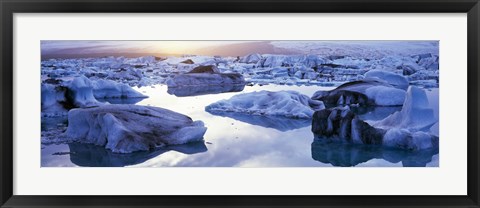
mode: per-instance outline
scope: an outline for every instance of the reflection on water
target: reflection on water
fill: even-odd
[[[174,95],[178,97],[193,96],[212,94],[215,94],[229,92],[240,92],[244,90],[245,85],[221,85],[217,86],[186,86],[180,87],[168,88],[168,94]]]
[[[246,86],[241,92],[230,92],[214,94],[204,94],[200,96],[184,96],[180,97],[168,93],[166,85],[156,85],[155,88],[149,87],[135,88],[149,97],[135,104],[161,107],[187,115],[194,120],[200,120],[204,122],[208,130],[204,136],[206,142],[192,146],[173,146],[166,149],[124,155],[112,153],[100,147],[82,144],[42,145],[42,167],[77,166],[114,166],[149,167],[284,167],[357,166],[426,166],[438,166],[438,150],[431,152],[402,152],[390,150],[384,150],[367,146],[355,147],[339,144],[322,144],[316,141],[312,144],[311,120],[286,119],[279,117],[272,117],[252,116],[232,113],[212,114],[205,111],[205,106],[223,99],[228,99],[235,95],[263,90],[275,91],[292,90],[300,92],[308,96],[319,90],[329,90],[335,87],[309,86],[292,86],[271,84],[262,86]],[[395,107],[378,107],[380,108],[352,109],[364,119],[376,120],[381,119],[401,108]],[[42,119],[42,129],[54,127],[58,124],[66,123],[66,117],[56,120]],[[59,152],[71,152],[71,154],[54,154]],[[431,157],[437,151],[437,156]]]
[[[328,163],[334,166],[348,167],[355,166],[361,163],[364,163],[373,159],[381,159],[393,163],[397,163],[401,162],[404,167],[425,167],[428,163],[432,162],[432,157],[438,154],[438,148],[412,152],[412,151],[383,148],[383,147],[376,145],[363,145],[344,143],[332,142],[319,138],[315,138],[313,143],[311,145],[311,153],[314,160],[324,163]]]
[[[221,112],[215,111],[213,112],[208,112],[214,115],[227,117],[243,122],[253,125],[260,126],[268,128],[272,128],[283,132],[310,126],[312,121],[309,119],[296,119],[286,118],[278,116],[265,116],[251,115],[239,113],[231,112]]]
[[[68,144],[70,151],[69,153],[71,162],[78,166],[91,167],[120,167],[142,163],[148,160],[158,156],[166,152],[171,150],[179,152],[186,154],[194,154],[208,151],[206,146],[205,146],[204,142],[196,142],[183,145],[172,146],[167,148],[159,148],[155,150],[149,151],[141,151],[128,154],[124,154],[114,153],[108,150],[103,147],[90,144],[76,143],[72,143]]]

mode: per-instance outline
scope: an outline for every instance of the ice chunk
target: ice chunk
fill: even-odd
[[[211,104],[204,109],[209,112],[235,112],[255,115],[276,116],[282,116],[292,118],[310,118],[313,114],[315,110],[320,110],[325,108],[323,102],[311,100],[307,96],[294,91],[281,91],[277,92],[263,91],[249,93],[236,95],[227,100],[222,100],[215,103]]]
[[[47,117],[66,115],[67,111],[61,103],[65,103],[66,101],[65,95],[67,88],[59,86],[55,86],[50,84],[41,84],[41,108],[42,116],[49,116]]]
[[[383,145],[387,147],[391,147],[404,149],[411,150],[419,150],[430,149],[438,146],[438,137],[419,131],[412,133],[406,129],[392,128],[385,133],[383,140]]]
[[[329,91],[317,91],[312,97],[312,99],[324,101],[326,104],[341,105],[345,105],[356,104],[364,106],[397,106],[403,104],[405,97],[405,91],[391,86],[391,85],[375,78],[373,79],[369,78],[364,80],[354,81],[345,83],[333,90]]]
[[[96,81],[92,81],[92,82],[94,97],[98,99],[103,98],[143,98],[148,97],[136,91],[129,86],[125,84],[116,82],[111,80],[98,80]]]
[[[432,126],[430,129],[429,133],[435,136],[439,137],[439,122],[438,122],[433,125]]]
[[[238,92],[243,91],[245,86],[244,84],[239,84],[241,85],[216,85],[200,86],[202,87],[196,86],[191,86],[173,87],[169,87],[167,91],[167,93],[172,94],[178,97],[194,96],[212,94],[216,94],[228,92]]]
[[[219,69],[214,65],[210,65],[206,66],[198,66],[194,68],[190,71],[187,73],[220,73]]]
[[[321,110],[314,113],[312,123],[312,132],[316,135],[331,140],[350,143],[361,144],[381,144],[383,136],[386,132],[384,130],[375,128],[371,126],[367,123],[360,119],[352,112],[348,106],[343,107],[338,107]]]
[[[312,68],[317,68],[317,66],[322,64],[326,63],[326,61],[322,59],[315,55],[307,55],[309,56],[305,56],[305,58],[303,62],[305,66]]]
[[[393,128],[388,130],[384,136],[383,141],[383,145],[387,147],[401,148],[404,149],[408,148],[411,144],[412,137],[409,131],[405,129],[404,129]]]
[[[182,74],[178,75],[171,79],[167,80],[166,84],[170,87],[195,86],[221,85],[236,85],[245,84],[244,78],[241,74],[235,73],[191,73],[187,74]]]
[[[348,106],[343,107],[336,107],[314,112],[312,123],[312,131],[317,137],[327,141],[335,141],[340,143],[369,144],[381,145],[385,147],[417,151],[421,150],[438,148],[438,137],[419,131],[411,131],[405,128],[399,128],[395,126],[387,129],[378,128],[362,120],[350,110]]]
[[[116,71],[110,71],[108,74],[108,79],[117,80],[129,80],[129,81],[133,80],[137,80],[137,81],[142,79],[143,75],[141,71],[137,69],[129,68],[122,68]]]
[[[80,142],[99,145],[118,153],[128,153],[143,150],[147,150],[160,146],[182,144],[189,142],[202,140],[206,129],[201,121],[192,121],[192,119],[186,116],[166,109],[155,107],[132,105],[104,105],[104,106],[82,109],[74,109],[68,112],[68,127],[66,133],[66,137]]]
[[[392,106],[399,105],[403,103],[405,99],[405,92],[406,91],[395,88],[383,86],[374,86],[367,89],[366,89],[365,93],[368,98],[374,100],[376,105],[381,106]]]
[[[392,127],[403,128],[409,129],[415,131],[420,130],[424,128],[428,128],[438,121],[435,117],[434,112],[429,106],[429,102],[426,95],[425,91],[419,88],[411,85],[408,89],[406,97],[401,112],[396,112],[388,117],[380,121],[373,123],[374,126],[382,128],[388,128]]]
[[[364,74],[365,78],[375,77],[385,81],[395,87],[401,89],[406,90],[408,87],[409,83],[407,79],[403,76],[392,72],[380,70],[371,70]]]
[[[86,77],[82,75],[83,76],[77,77],[70,82],[67,86],[68,87],[67,98],[71,101],[74,106],[82,108],[89,107],[97,106],[101,105],[101,103],[97,101],[93,94],[93,85],[91,81]]]
[[[248,63],[248,64],[252,63],[256,63],[262,59],[262,56],[261,55],[257,53],[252,53],[254,54],[250,54],[241,58],[239,62],[242,63]]]

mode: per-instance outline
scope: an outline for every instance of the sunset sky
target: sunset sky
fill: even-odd
[[[252,53],[267,54],[314,54],[327,56],[328,55],[348,55],[362,58],[369,58],[377,56],[390,55],[394,54],[399,55],[406,55],[426,53],[438,54],[439,50],[439,41],[392,41],[388,40],[368,41],[357,40],[353,41],[271,41],[267,40],[259,41],[156,41],[103,41],[81,40],[46,40],[41,42],[41,51],[42,59],[53,58],[79,58],[109,56],[118,56],[135,57],[149,55],[160,56],[175,56],[188,54],[193,55],[206,55],[211,56],[215,55],[226,56],[244,56]]]
[[[224,50],[230,47],[238,48],[239,45],[245,46],[252,45],[252,43],[263,43],[258,41],[41,41],[41,47],[42,55],[78,54],[105,54],[144,53],[176,55],[188,54],[209,55],[236,55],[234,54],[228,54],[228,52]],[[216,54],[211,50],[215,49],[220,54]]]

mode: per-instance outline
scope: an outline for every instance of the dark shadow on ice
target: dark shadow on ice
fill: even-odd
[[[402,162],[403,167],[425,167],[428,163],[432,161],[432,156],[438,154],[438,148],[416,151],[411,151],[385,148],[378,145],[363,145],[342,143],[327,141],[320,138],[315,138],[313,143],[311,144],[312,158],[317,161],[324,163],[331,164],[334,166],[347,167],[355,166],[373,159],[382,159],[392,163]]]
[[[240,85],[214,85],[192,86],[172,87],[168,87],[168,93],[175,96],[180,97],[194,96],[212,94],[216,94],[230,92],[242,92],[245,86],[246,85],[242,84]]]
[[[135,104],[141,101],[146,98],[103,98],[99,99],[97,98],[98,101],[103,102],[107,102],[111,104]]]
[[[298,119],[286,118],[278,116],[263,116],[244,114],[240,113],[228,112],[218,112],[208,112],[213,115],[231,118],[239,121],[247,123],[253,125],[260,126],[268,128],[272,128],[283,132],[287,131],[306,127],[311,125],[311,119]]]
[[[187,154],[194,154],[204,152],[208,150],[203,141],[199,142],[195,142],[181,145],[170,146],[149,151],[140,151],[126,154],[116,153],[106,149],[104,147],[91,144],[77,143],[72,143],[68,144],[70,149],[70,158],[71,162],[79,166],[88,167],[121,167],[131,165],[139,164],[156,157],[171,150]]]

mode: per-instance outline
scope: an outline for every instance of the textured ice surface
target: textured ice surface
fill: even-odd
[[[282,116],[292,118],[310,118],[313,114],[315,110],[320,110],[325,108],[323,102],[312,100],[307,96],[294,91],[281,91],[277,92],[265,91],[259,91],[245,94],[236,95],[227,100],[222,100],[212,104],[208,105],[205,109],[210,112],[235,112],[255,115],[276,116]]]
[[[154,148],[158,146],[182,144],[203,139],[206,129],[201,121],[194,121],[189,117],[163,108],[133,105],[103,105],[105,106],[91,108],[70,110],[68,114],[68,127],[66,133],[66,137],[80,142],[93,144],[102,146],[115,152],[126,153]]]
[[[419,88],[414,86],[410,86],[407,91],[407,95],[405,100],[403,104],[402,110],[393,114],[386,118],[380,121],[373,123],[376,126],[382,128],[389,128],[391,127],[404,128],[412,130],[420,130],[425,128],[429,128],[438,121],[435,117],[434,112],[429,106],[429,102],[426,95],[425,91]]]
[[[111,80],[98,80],[96,81],[92,81],[93,85],[93,89],[94,97],[98,99],[99,98],[143,98],[148,97],[136,91],[129,86],[125,84],[116,82]]]
[[[337,104],[339,105],[354,104],[370,106],[395,106],[403,104],[405,97],[405,91],[394,87],[387,83],[374,77],[374,79],[369,78],[358,81],[348,82],[330,91],[317,91],[312,97],[311,99],[320,100],[328,104]]]
[[[406,90],[408,87],[409,83],[407,79],[403,76],[392,72],[380,70],[371,70],[366,73],[363,75],[367,78],[371,77],[375,77],[385,81],[395,87],[401,89]]]
[[[198,86],[219,85],[235,85],[244,84],[245,81],[242,75],[237,73],[191,73],[187,74],[183,74],[177,75],[173,78],[168,80],[166,83],[169,87]]]
[[[65,94],[66,92],[66,88],[59,87],[49,84],[42,84],[41,87],[41,108],[42,116],[57,116],[66,115],[67,111],[61,103],[66,102]]]
[[[83,76],[77,77],[74,79],[67,85],[68,89],[68,99],[70,99],[74,106],[82,108],[89,107],[98,106],[102,104],[96,100],[93,93],[93,85],[91,81],[86,77],[82,75]]]

